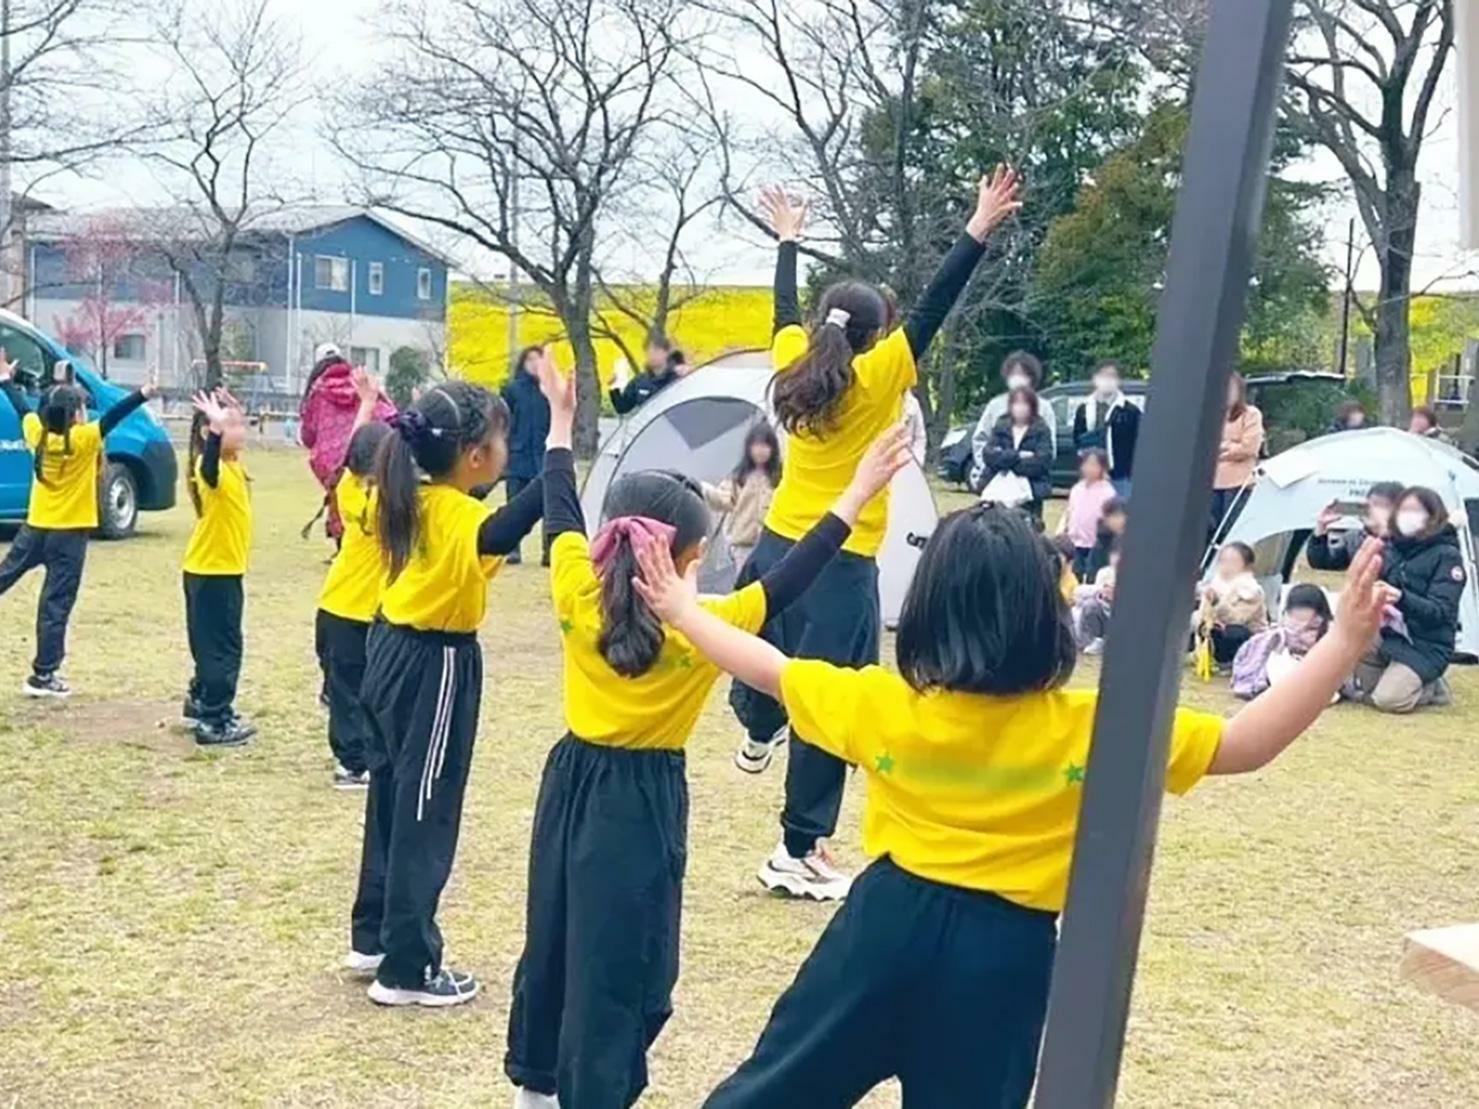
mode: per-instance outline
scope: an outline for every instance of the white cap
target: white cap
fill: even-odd
[[[317,363],[329,358],[342,358],[342,353],[340,347],[336,344],[332,342],[325,342],[318,345],[315,349],[315,354],[314,361]]]

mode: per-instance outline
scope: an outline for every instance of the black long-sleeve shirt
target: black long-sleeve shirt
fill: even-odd
[[[98,421],[100,434],[105,438],[128,416],[145,404],[148,398],[141,388],[133,391],[106,411]],[[20,387],[11,379],[0,384],[0,390],[16,413],[18,419],[22,420],[31,410]]]
[[[540,520],[545,510],[544,480],[541,476],[532,480],[510,501],[487,518],[479,529],[478,548],[481,555],[499,557],[512,553]]]
[[[838,552],[851,534],[851,528],[835,514],[827,513],[793,546],[786,556],[759,580],[765,593],[767,619],[787,608],[799,598]],[[569,450],[552,450],[547,453],[544,477],[545,521],[548,542],[567,532],[585,533],[586,527],[576,486],[573,456]]]

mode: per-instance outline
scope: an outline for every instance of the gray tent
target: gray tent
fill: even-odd
[[[719,359],[671,385],[627,417],[605,437],[581,494],[587,526],[594,531],[603,519],[607,489],[621,475],[651,469],[672,469],[700,481],[717,483],[731,472],[740,456],[746,434],[754,422],[768,415],[767,389],[772,375],[768,351],[736,353]],[[879,557],[882,612],[887,623],[896,621],[925,540],[933,531],[939,517],[923,470],[913,464],[896,477],[891,492],[889,528]],[[709,593],[731,589],[737,570],[718,529],[711,539],[710,552],[700,573],[700,586]]]

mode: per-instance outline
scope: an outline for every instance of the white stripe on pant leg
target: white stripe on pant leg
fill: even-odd
[[[450,677],[446,711],[442,722],[440,746],[433,774],[433,782],[440,780],[449,743],[450,731],[455,713],[456,693],[457,687],[455,649],[448,647],[448,670]]]
[[[434,758],[434,750],[439,723],[443,715],[449,689],[450,671],[447,650],[444,646],[443,665],[437,703],[430,729],[418,795],[417,816],[418,823],[423,819],[425,802],[430,796],[430,781]]]

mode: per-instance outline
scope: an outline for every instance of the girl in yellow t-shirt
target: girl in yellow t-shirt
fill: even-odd
[[[335,761],[333,785],[342,791],[369,787],[365,748],[367,724],[359,698],[366,665],[366,638],[379,604],[385,573],[375,529],[374,464],[379,447],[392,432],[388,424],[373,421],[380,397],[379,384],[361,368],[354,368],[351,379],[360,402],[333,495],[343,529],[339,547],[322,588],[315,623],[315,647],[323,674],[328,712],[328,742]]]
[[[367,636],[365,676],[360,700],[367,722],[366,761],[370,774],[359,885],[352,913],[349,968],[376,975],[368,996],[379,1005],[442,1007],[466,1004],[480,991],[476,978],[444,967],[436,910],[454,858],[474,746],[482,688],[482,656],[476,633],[486,614],[487,584],[543,514],[543,486],[537,480],[495,513],[470,491],[495,484],[506,464],[509,412],[501,400],[483,388],[460,380],[434,385],[393,421],[394,432],[377,450],[374,525],[386,575],[377,618]],[[559,445],[568,449],[569,427],[565,427]]]
[[[89,535],[99,525],[99,489],[107,434],[158,391],[152,381],[113,406],[98,421],[87,421],[87,394],[73,380],[69,362],[57,362],[52,383],[43,394],[36,411],[32,412],[15,378],[17,367],[0,347],[0,389],[16,413],[26,445],[34,453],[34,476],[26,519],[0,566],[0,596],[35,566],[46,568],[37,617],[37,649],[30,675],[22,685],[22,693],[34,697],[67,697],[71,689],[57,672],[64,658],[67,627],[80,585]]]
[[[759,540],[740,578],[741,585],[762,577],[825,512],[847,484],[867,445],[902,418],[904,394],[917,384],[917,365],[982,257],[989,233],[1019,207],[1019,183],[1013,171],[1002,169],[980,183],[975,211],[924,294],[896,330],[891,299],[875,286],[854,280],[835,284],[822,293],[809,331],[803,327],[797,292],[797,244],[805,223],[805,208],[774,188],[762,198],[780,245],[776,276],[773,405],[778,421],[788,434],[785,466]],[[764,637],[794,655],[862,667],[877,661],[881,628],[876,557],[888,523],[887,491],[864,511],[842,551],[799,604],[765,626]],[[771,891],[820,900],[845,897],[850,879],[832,865],[819,841],[833,834],[843,794],[845,765],[792,731],[779,844],[761,866],[758,878]],[[739,768],[755,774],[765,769],[787,730],[787,715],[773,699],[736,683],[730,700],[747,733],[735,757]]]
[[[899,673],[793,659],[706,611],[660,546],[643,549],[641,592],[655,611],[709,659],[739,679],[779,697],[799,734],[869,775],[863,845],[874,859],[779,1002],[752,1055],[706,1102],[707,1109],[852,1104],[891,1076],[901,1079],[905,1104],[1022,1106],[1032,1086],[1056,943],[1055,924],[1066,894],[1097,699],[1095,690],[1064,690],[1075,663],[1074,641],[1054,559],[1021,512],[981,505],[947,517],[926,547],[903,609],[897,643]],[[1353,563],[1336,625],[1301,663],[1301,681],[1276,685],[1230,718],[1182,709],[1175,714],[1165,781],[1167,790],[1184,794],[1206,774],[1241,774],[1267,765],[1315,721],[1373,640],[1394,592],[1380,581],[1381,542],[1371,539]]]
[[[194,725],[196,742],[203,746],[235,746],[247,742],[257,730],[234,710],[243,650],[244,575],[247,569],[252,533],[252,514],[248,474],[240,458],[248,435],[242,407],[224,388],[196,395],[187,465],[187,487],[197,518],[184,555],[183,576],[188,636],[194,667],[182,714]]]
[[[686,858],[688,800],[684,747],[720,671],[695,653],[685,637],[664,625],[634,590],[638,550],[655,543],[695,576],[712,522],[697,482],[664,470],[632,474],[613,484],[605,504],[607,519],[592,541],[587,541],[572,459],[562,451],[550,453],[544,479],[554,605],[563,643],[565,736],[552,750],[542,776],[533,821],[525,947],[515,975],[505,1067],[523,1106],[630,1106],[647,1085],[646,1054],[669,1017],[678,968],[681,897]],[[812,529],[761,579],[726,596],[700,602],[715,618],[750,632],[800,597],[844,543],[859,515],[910,457],[904,428],[896,426],[864,456],[851,483]],[[549,385],[553,418],[568,421],[574,393]],[[557,384],[559,373],[546,360],[540,376]]]

